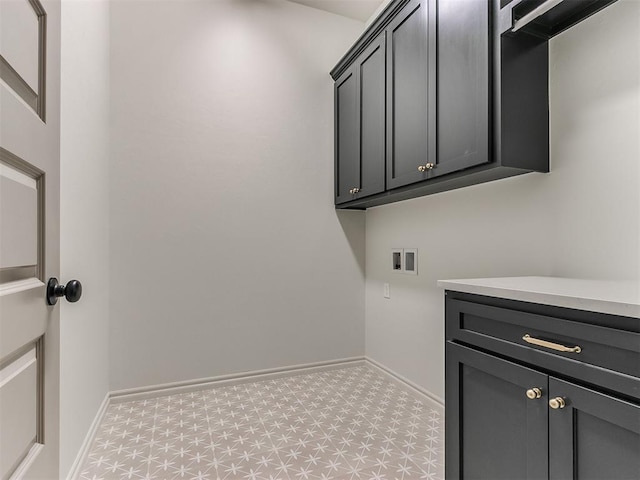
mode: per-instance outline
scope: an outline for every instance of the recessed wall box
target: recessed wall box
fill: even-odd
[[[418,250],[415,248],[410,248],[408,249],[404,249],[404,258],[403,256],[404,264],[404,273],[410,274],[417,275],[418,271]]]
[[[392,249],[391,259],[392,261],[392,271],[400,273],[404,272],[404,268],[403,261],[404,253],[403,249]]]

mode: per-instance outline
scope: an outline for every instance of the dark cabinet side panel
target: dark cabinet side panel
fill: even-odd
[[[384,31],[357,61],[359,67],[360,133],[360,191],[356,197],[361,197],[381,192],[385,190],[385,120],[386,105],[385,98],[386,77],[385,38]]]
[[[359,180],[359,123],[357,95],[357,85],[355,69],[351,68],[340,78],[336,82],[334,87],[335,115],[335,150],[335,204],[341,203],[354,199],[349,191],[353,188],[358,186]]]
[[[571,478],[579,480],[601,480],[605,479],[628,480],[640,478],[640,405],[628,402],[561,380],[549,378],[549,398],[562,397],[567,404],[564,408],[550,411],[549,418],[550,479],[555,480]]]
[[[548,479],[547,456],[548,434],[547,425],[548,411],[546,394],[548,377],[538,372],[498,358],[458,345],[448,342],[446,346],[446,434],[445,438],[446,479],[484,479],[488,480],[539,479]],[[543,392],[542,398],[531,400],[526,397],[526,390],[536,387]]]
[[[411,0],[386,29],[388,46],[387,51],[387,126],[388,130],[387,155],[387,189],[395,188],[425,179],[428,175],[417,170],[418,166],[435,161],[435,120],[435,95],[435,13],[430,12],[430,5],[435,2],[428,0]]]
[[[438,149],[437,164],[432,173],[435,177],[491,161],[489,149],[490,125],[490,9],[492,2],[484,1],[454,0],[439,0],[438,5]]]

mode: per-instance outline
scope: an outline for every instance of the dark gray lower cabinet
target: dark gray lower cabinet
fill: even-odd
[[[640,319],[607,315],[511,301],[447,291],[446,306],[446,447],[446,479],[526,480],[535,479],[566,480],[640,480],[640,379],[637,375],[640,350]]]
[[[453,478],[497,480],[547,479],[547,422],[548,408],[544,398],[529,400],[526,395],[527,389],[538,388],[546,393],[548,377],[536,371],[460,345],[448,343],[446,347],[447,365],[446,450],[447,479]]]
[[[550,479],[605,480],[636,480],[640,478],[640,406],[566,381],[551,378],[549,382],[549,398],[562,398],[566,406],[549,412],[549,439]]]

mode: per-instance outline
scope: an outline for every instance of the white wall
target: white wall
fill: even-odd
[[[108,260],[109,219],[108,176],[109,144],[109,3],[101,0],[63,0],[62,5],[61,111],[61,279],[63,283],[73,279],[81,280],[84,290],[80,303],[70,304],[63,300],[58,303],[61,310],[60,347],[60,478],[65,478],[74,460],[100,405],[108,390],[109,265]]]
[[[618,2],[552,41],[550,55],[550,93],[551,151],[553,174],[548,177],[548,204],[554,218],[553,230],[556,240],[551,252],[554,259],[554,274],[581,278],[638,279],[640,275],[640,3],[636,0],[619,0]]]
[[[640,276],[640,144],[638,134],[640,130],[640,1],[621,0],[603,11],[552,40],[550,48],[550,69],[551,173],[528,175],[371,209],[366,213],[366,354],[442,398],[444,394],[444,354],[443,293],[436,285],[437,279],[528,275],[551,275],[568,277],[637,280]],[[395,247],[417,247],[419,251],[419,275],[414,277],[390,273],[390,250]],[[391,300],[383,299],[383,282],[391,283]]]
[[[118,389],[362,355],[364,351],[364,213],[358,212],[335,213],[333,206],[333,84],[328,72],[363,30],[363,23],[288,2],[263,0],[223,1],[115,1],[111,7],[111,265],[111,389]]]

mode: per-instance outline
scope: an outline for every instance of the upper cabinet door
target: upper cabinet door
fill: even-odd
[[[438,162],[431,175],[439,176],[484,163],[489,162],[489,136],[490,114],[489,98],[490,82],[490,9],[493,2],[485,1],[453,0],[439,0],[438,7]]]
[[[550,479],[568,479],[587,480],[606,479],[627,480],[640,478],[640,405],[622,400],[552,377],[549,381],[549,399],[560,398],[564,404],[554,406],[563,408],[550,409],[549,418],[549,457]]]
[[[382,192],[385,188],[385,115],[386,107],[385,100],[386,74],[385,35],[383,31],[356,61],[359,92],[358,97],[360,104],[359,110],[360,120],[360,178],[359,191],[355,193],[356,198]]]
[[[387,188],[391,189],[429,178],[431,170],[420,168],[436,162],[435,128],[436,114],[436,55],[435,0],[410,0],[386,28],[387,50]]]
[[[354,199],[353,190],[359,186],[360,171],[359,132],[358,89],[355,66],[351,66],[335,83],[334,90],[335,112],[335,203],[339,204]]]

